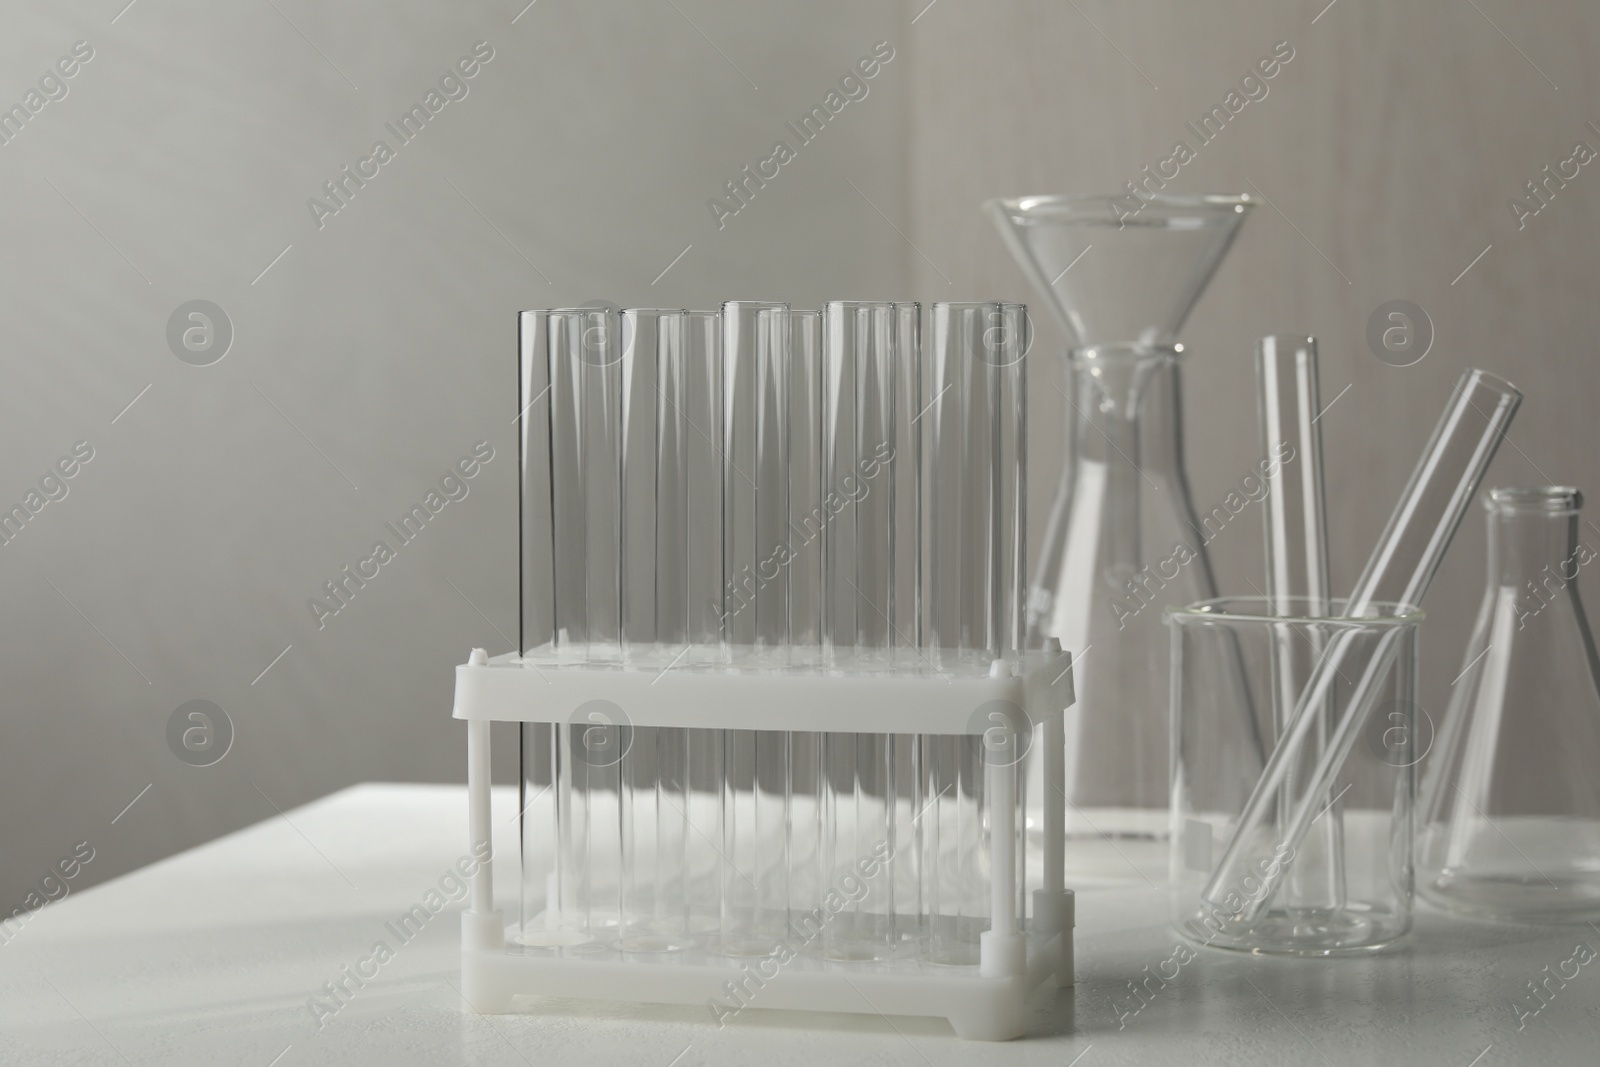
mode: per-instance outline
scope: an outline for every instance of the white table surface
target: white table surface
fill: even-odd
[[[1527,984],[1569,960],[1578,941],[1600,951],[1600,933],[1589,927],[1506,927],[1459,922],[1423,910],[1407,947],[1372,959],[1288,960],[1204,949],[1136,1015],[1128,982],[1169,956],[1177,940],[1163,922],[1163,896],[1145,880],[1078,891],[1077,990],[1036,994],[1029,1037],[1003,1045],[961,1042],[939,1020],[798,1014],[751,1008],[720,1031],[695,1008],[548,1000],[534,1013],[481,1018],[464,1010],[458,991],[458,906],[440,913],[335,1016],[318,1025],[307,999],[388,936],[384,925],[421,900],[465,849],[465,792],[460,787],[367,785],[347,790],[49,906],[0,949],[0,1064],[297,1066],[302,1064],[673,1065],[887,1064],[1222,1065],[1309,1063],[1463,1067],[1600,1062],[1600,959],[1582,968],[1519,1032],[1514,1003],[1533,1003]],[[514,791],[496,794],[497,852],[514,857]],[[502,905],[513,900],[514,865],[499,863],[495,880]]]

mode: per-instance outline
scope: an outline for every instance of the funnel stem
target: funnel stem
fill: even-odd
[[[1080,366],[1077,378],[1077,432],[1075,446],[1084,486],[1097,482],[1102,491],[1099,496],[1104,512],[1101,525],[1106,540],[1101,578],[1110,588],[1110,595],[1117,596],[1134,591],[1133,582],[1143,568],[1140,515],[1142,454],[1139,409],[1141,376],[1135,366],[1092,365]]]

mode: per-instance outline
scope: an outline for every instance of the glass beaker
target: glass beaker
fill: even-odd
[[[1428,902],[1455,912],[1510,921],[1581,922],[1600,918],[1600,695],[1600,665],[1577,585],[1580,568],[1597,557],[1593,538],[1578,536],[1582,495],[1573,487],[1492,488],[1483,501],[1488,513],[1488,583],[1480,611],[1425,780],[1419,890]]]
[[[1284,607],[1283,598],[1248,597],[1215,599],[1164,613],[1171,630],[1173,765],[1169,883],[1171,921],[1179,933],[1204,944],[1256,952],[1320,956],[1374,951],[1408,931],[1412,912],[1414,767],[1424,754],[1417,731],[1416,651],[1421,612],[1407,605],[1371,604],[1362,617],[1337,617],[1345,602],[1330,601],[1328,615],[1272,614]],[[1250,854],[1268,857],[1259,869],[1252,865],[1212,903],[1203,896],[1265,765],[1264,755],[1283,730],[1275,721],[1271,694],[1285,645],[1324,647],[1339,641],[1346,657],[1328,698],[1333,716],[1348,706],[1369,661],[1392,658],[1361,736],[1328,792],[1329,803],[1317,819],[1342,820],[1342,855],[1331,854],[1324,834],[1306,835],[1316,846],[1297,849],[1281,841],[1281,828],[1270,820],[1259,828]],[[1235,684],[1217,685],[1219,677],[1237,679]]]
[[[1025,273],[1056,310],[1070,343],[1068,418],[1070,449],[1028,602],[1029,643],[1055,636],[1073,654],[1077,702],[1066,721],[1067,834],[1080,844],[1069,850],[1069,864],[1081,872],[1127,875],[1136,862],[1120,841],[1158,842],[1165,837],[1168,799],[1168,659],[1161,611],[1217,596],[1205,543],[1239,513],[1224,506],[1198,518],[1190,498],[1181,445],[1180,365],[1186,358],[1174,338],[1254,203],[1246,196],[1151,196],[1136,199],[1105,196],[1048,196],[989,201],[985,206]]]

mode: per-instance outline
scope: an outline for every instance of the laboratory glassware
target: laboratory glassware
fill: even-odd
[[[1170,919],[1179,933],[1203,944],[1258,952],[1316,956],[1375,951],[1404,934],[1411,924],[1413,805],[1417,751],[1391,739],[1415,737],[1417,636],[1422,614],[1409,606],[1370,602],[1360,618],[1345,616],[1342,602],[1332,602],[1333,615],[1301,614],[1311,601],[1278,596],[1211,600],[1166,613],[1172,641],[1174,775],[1169,873]],[[1208,891],[1220,846],[1240,832],[1241,818],[1264,769],[1259,749],[1246,734],[1245,720],[1256,717],[1258,730],[1270,739],[1283,736],[1282,723],[1273,719],[1273,697],[1282,646],[1309,640],[1342,646],[1344,674],[1336,677],[1324,699],[1336,717],[1355,699],[1364,699],[1360,684],[1369,662],[1385,664],[1374,693],[1383,727],[1341,762],[1328,795],[1342,805],[1343,854],[1330,864],[1324,838],[1310,834],[1319,850],[1313,872],[1320,878],[1336,867],[1343,879],[1337,899],[1328,898],[1286,876],[1306,857],[1280,837],[1271,820],[1260,825],[1251,857],[1262,857],[1260,865],[1242,869],[1219,891]],[[1238,668],[1244,686],[1217,689],[1214,678]],[[1284,889],[1267,903],[1280,881]],[[1227,694],[1246,694],[1243,704]]]
[[[1582,495],[1572,487],[1492,488],[1483,499],[1488,515],[1488,584],[1424,781],[1418,889],[1427,901],[1453,912],[1500,920],[1534,922],[1590,922],[1600,919],[1600,664],[1579,591],[1580,570],[1597,557],[1594,528],[1581,520]]]
[[[464,927],[463,992],[486,1010],[505,1010],[511,991],[740,1006],[755,973],[764,1006],[861,1011],[864,991],[879,1010],[946,1016],[964,1036],[1011,1037],[1023,1026],[1022,997],[1047,976],[1071,984],[1072,897],[1063,884],[1061,805],[1031,828],[1023,805],[1035,761],[1060,789],[1063,711],[1072,701],[1071,659],[1057,644],[1022,650],[1026,310],[1018,304],[936,305],[928,315],[934,339],[925,353],[917,304],[835,301],[819,313],[738,300],[715,312],[577,309],[524,313],[520,322],[521,634],[516,652],[491,659],[480,650],[458,672],[456,716],[467,719],[471,838],[475,854],[488,846],[487,722],[519,721],[523,735],[521,917],[505,932],[497,921],[487,861],[475,876]]]
[[[1232,517],[1224,508],[1198,516],[1191,500],[1181,436],[1181,373],[1190,356],[1175,337],[1254,204],[1250,196],[1156,195],[1142,199],[1136,212],[1124,198],[1103,196],[1037,196],[989,201],[985,206],[1006,244],[1064,329],[1068,345],[1065,394],[1069,451],[1029,596],[1028,621],[1032,642],[1054,636],[1077,657],[1077,706],[1068,723],[1066,747],[1067,816],[1073,866],[1098,873],[1131,874],[1128,841],[1156,842],[1167,835],[1169,682],[1162,610],[1218,595],[1206,545]]]
[[[1303,335],[1270,335],[1259,340],[1256,350],[1260,449],[1262,457],[1265,589],[1272,615],[1328,616],[1329,585],[1324,473],[1319,422],[1322,411],[1316,339]],[[1342,798],[1330,797],[1312,832],[1305,837],[1287,880],[1281,902],[1288,909],[1317,910],[1344,906]],[[1272,664],[1272,736],[1282,736],[1324,643],[1322,631],[1282,626],[1275,634]],[[1301,768],[1296,769],[1279,799],[1278,822],[1286,822],[1297,794],[1296,782],[1315,765],[1321,749],[1308,744]]]
[[[1289,864],[1272,861],[1280,847],[1298,851],[1308,829],[1322,811],[1329,787],[1374,708],[1401,643],[1386,632],[1355,675],[1345,670],[1345,652],[1358,649],[1348,631],[1339,631],[1325,645],[1289,720],[1248,800],[1203,897],[1216,906],[1252,868],[1264,871],[1264,892],[1246,897],[1239,918],[1250,922],[1272,899]],[[1522,394],[1507,381],[1475,367],[1463,372],[1351,596],[1343,604],[1344,614],[1357,620],[1368,616],[1376,603],[1419,605],[1520,404]],[[1356,679],[1353,695],[1336,709],[1330,698],[1339,684]],[[1298,794],[1280,823],[1281,793],[1293,783]],[[1309,748],[1318,750],[1314,761],[1305,756]],[[1262,833],[1276,822],[1278,834]],[[1294,779],[1309,762],[1310,770]]]
[[[928,656],[941,667],[960,668],[1022,646],[1023,628],[1026,403],[1024,363],[1032,341],[1026,308],[1017,303],[939,302],[931,307],[929,379],[916,414],[923,431],[928,536],[924,570]],[[974,963],[990,917],[988,851],[983,847],[993,802],[986,795],[988,764],[997,758],[1016,763],[1030,812],[1049,802],[1059,815],[1060,797],[1044,797],[1043,738],[1029,734],[1025,752],[993,753],[982,735],[929,737],[923,742],[924,850],[932,897],[926,902],[930,959],[947,964]],[[988,708],[1004,739],[1027,734],[1005,720],[1016,709]],[[1025,883],[1026,848],[1016,854],[1018,885]],[[1036,826],[1029,839],[1060,834],[1060,826]]]

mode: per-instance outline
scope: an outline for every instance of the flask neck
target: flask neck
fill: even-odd
[[[1158,348],[1104,357],[1074,353],[1072,360],[1075,394],[1069,418],[1074,427],[1074,464],[1102,464],[1137,477],[1142,473],[1174,471],[1179,464],[1179,397],[1178,348]]]
[[[1580,517],[1581,497],[1573,490],[1543,491],[1537,496],[1528,495],[1533,491],[1492,489],[1487,500],[1489,544],[1488,561],[1490,583],[1502,589],[1513,588],[1520,611],[1535,611],[1559,597],[1575,597],[1580,570],[1600,554],[1595,539],[1581,536]]]
[[[1068,414],[1074,427],[1072,472],[1062,485],[1063,521],[1096,525],[1100,578],[1117,598],[1131,593],[1154,559],[1147,557],[1146,525],[1152,505],[1159,517],[1171,510],[1156,503],[1157,496],[1183,494],[1179,449],[1177,348],[1124,345],[1073,350],[1071,361],[1074,378],[1073,410]],[[1064,539],[1073,535],[1064,526],[1057,536]]]

